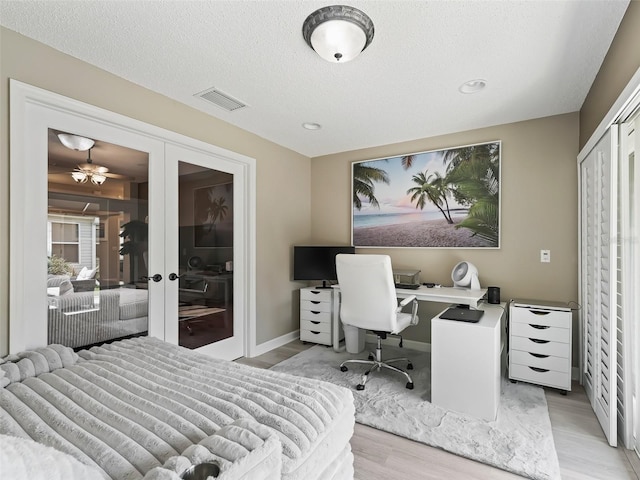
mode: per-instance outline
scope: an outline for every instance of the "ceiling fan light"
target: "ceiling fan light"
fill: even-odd
[[[75,171],[71,173],[73,180],[78,183],[83,183],[87,182],[88,177],[86,173],[81,171]]]
[[[101,185],[105,182],[106,178],[107,177],[103,175],[98,173],[93,173],[95,174],[91,175],[91,182],[96,185]]]
[[[303,36],[308,45],[322,58],[333,63],[343,63],[352,60],[370,44],[374,35],[374,25],[370,18],[361,11],[353,7],[341,5],[322,7],[309,15],[303,24]]]
[[[61,143],[66,147],[73,150],[80,151],[84,151],[88,150],[93,147],[95,143],[94,140],[84,137],[76,135],[63,133],[59,133],[58,137]]]

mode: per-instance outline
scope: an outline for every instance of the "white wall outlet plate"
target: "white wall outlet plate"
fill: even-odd
[[[550,250],[540,250],[540,262],[545,263],[550,263]]]

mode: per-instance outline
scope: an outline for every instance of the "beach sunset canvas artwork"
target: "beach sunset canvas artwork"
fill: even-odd
[[[501,141],[485,143],[352,163],[352,245],[360,247],[486,248],[500,248],[500,161]]]

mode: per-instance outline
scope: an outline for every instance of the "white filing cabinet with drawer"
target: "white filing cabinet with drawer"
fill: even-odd
[[[566,392],[571,390],[571,365],[572,315],[570,307],[560,303],[534,300],[522,300],[516,299],[511,302],[509,320],[509,379],[518,380],[560,389]]]
[[[506,304],[483,304],[477,307],[485,312],[478,323],[471,323],[442,319],[439,315],[431,320],[431,401],[434,405],[489,421],[494,421],[499,407],[502,377],[501,365],[503,342],[502,332],[504,325],[503,320]]]
[[[302,288],[300,291],[300,339],[305,342],[311,342],[326,345],[332,345],[333,341],[332,337],[333,329],[333,301],[334,289],[330,288]]]

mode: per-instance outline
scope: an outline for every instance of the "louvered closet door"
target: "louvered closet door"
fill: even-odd
[[[634,339],[636,328],[635,319],[640,318],[640,303],[638,299],[638,291],[640,272],[638,266],[637,227],[638,223],[637,192],[638,173],[635,167],[636,149],[636,125],[640,118],[640,105],[637,112],[632,115],[630,119],[620,124],[620,158],[618,174],[619,181],[618,204],[618,275],[619,281],[618,288],[617,317],[618,329],[617,333],[618,357],[618,435],[627,449],[634,449],[634,431],[634,405],[636,405],[636,385],[637,357],[635,351],[638,344]]]
[[[617,126],[613,126],[580,164],[581,206],[581,318],[583,330],[583,362],[584,384],[592,406],[611,446],[617,445],[616,392],[617,349],[616,340],[616,267],[617,171],[615,160],[617,144]]]

